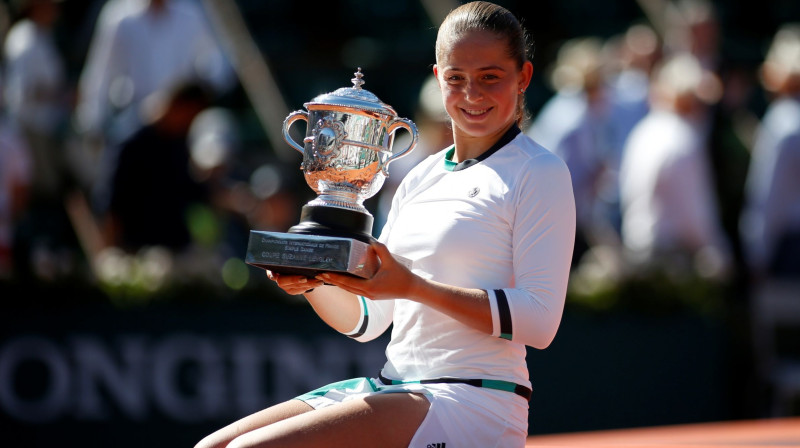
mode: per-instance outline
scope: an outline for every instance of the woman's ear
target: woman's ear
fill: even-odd
[[[520,72],[520,76],[519,91],[525,91],[528,87],[532,78],[533,70],[533,64],[529,61],[526,60],[524,63]]]

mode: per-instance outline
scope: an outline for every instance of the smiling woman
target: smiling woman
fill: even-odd
[[[531,79],[533,68],[527,58],[525,32],[511,12],[490,2],[472,2],[455,9],[445,19],[438,34],[434,69],[452,125],[454,144],[428,157],[411,170],[399,186],[379,239],[369,247],[380,266],[370,279],[325,272],[314,278],[268,272],[269,277],[289,294],[303,294],[321,319],[338,331],[361,342],[372,341],[393,325],[384,368],[373,378],[357,378],[330,384],[242,419],[214,433],[199,443],[197,448],[345,446],[420,447],[524,447],[527,432],[528,404],[532,392],[526,364],[526,346],[542,349],[550,344],[559,326],[564,303],[575,228],[575,211],[569,174],[562,160],[520,132],[523,93]],[[410,266],[397,260],[394,255],[409,260]]]
[[[497,15],[497,21],[509,20],[496,28],[506,30],[507,37],[492,29],[488,29],[478,21],[482,14],[491,10],[491,4],[485,3],[476,5],[473,12],[466,8],[455,10],[439,29],[436,47],[437,64],[433,67],[442,91],[445,107],[453,122],[456,142],[456,160],[465,160],[478,154],[497,140],[514,124],[521,125],[524,111],[524,93],[530,83],[534,67],[528,58],[527,37],[522,27],[513,23],[516,19],[511,15]]]
[[[520,119],[523,94],[530,81],[533,70],[531,62],[526,60],[520,65],[516,60],[509,58],[504,48],[506,44],[490,31],[478,31],[458,36],[449,42],[447,50],[443,50],[434,68],[434,72],[439,80],[443,95],[445,107],[453,122],[456,147],[455,161],[473,158],[481,153]]]

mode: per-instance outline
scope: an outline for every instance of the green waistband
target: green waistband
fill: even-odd
[[[508,381],[501,380],[479,379],[469,379],[446,377],[442,378],[415,380],[411,381],[395,380],[384,377],[381,372],[378,377],[384,384],[391,385],[414,384],[454,383],[472,385],[470,386],[501,390],[514,393],[524,398],[529,401],[532,395],[532,390],[525,386]]]

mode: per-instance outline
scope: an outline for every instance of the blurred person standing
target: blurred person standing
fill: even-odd
[[[643,24],[634,24],[627,29],[617,42],[608,44],[615,46],[612,63],[616,63],[608,78],[612,107],[610,119],[614,152],[610,165],[614,178],[618,176],[619,165],[625,142],[634,126],[649,112],[650,80],[653,69],[660,59],[662,54],[660,40],[652,28]]]
[[[106,244],[134,253],[145,247],[158,246],[177,252],[187,249],[193,242],[187,218],[190,207],[197,203],[209,203],[208,190],[204,184],[194,177],[188,138],[190,127],[196,116],[211,104],[209,93],[203,86],[193,83],[186,83],[171,89],[153,109],[151,121],[112,150],[114,163],[110,166],[111,170],[99,182],[96,189],[105,235]]]
[[[662,49],[660,40],[653,29],[646,25],[637,23],[630,26],[621,37],[605,42],[607,63],[610,67],[606,76],[607,102],[607,122],[609,141],[609,150],[604,157],[604,169],[599,180],[598,195],[606,213],[608,233],[616,238],[616,245],[611,247],[619,256],[621,224],[621,216],[619,192],[619,173],[623,150],[631,131],[649,112],[650,82],[653,68],[662,57]],[[607,236],[605,243],[611,241]]]
[[[706,103],[714,100],[713,93],[719,86],[707,86],[715,78],[709,78],[698,60],[688,53],[671,56],[654,74],[651,110],[634,128],[624,150],[620,172],[620,190],[622,210],[622,236],[624,245],[636,267],[655,267],[708,278],[724,279],[731,267],[731,255],[729,242],[721,229],[707,151],[707,134],[704,129],[704,118],[707,108]]]
[[[191,79],[199,79],[221,92],[230,87],[233,81],[233,72],[222,52],[201,8],[197,3],[180,0],[109,0],[101,10],[79,83],[78,101],[75,113],[75,122],[78,132],[86,136],[88,141],[102,149],[106,139],[113,145],[128,137],[142,124],[139,109],[142,101],[150,95]]]
[[[613,211],[599,197],[602,180],[615,151],[612,146],[614,141],[610,121],[611,104],[606,83],[602,41],[596,37],[572,39],[561,47],[551,77],[551,83],[556,91],[555,95],[546,103],[527,131],[528,135],[560,157],[566,164],[571,174],[577,214],[577,228],[573,264],[577,263],[581,257],[591,246],[609,242],[613,245],[618,245],[612,222]]]
[[[64,160],[60,143],[60,133],[68,115],[64,62],[53,37],[53,28],[59,16],[60,0],[22,0],[16,3],[18,14],[21,18],[10,29],[4,44],[3,58],[5,66],[5,76],[3,92],[3,100],[12,125],[16,127],[30,149],[33,163],[33,174],[32,193],[36,199],[51,200],[60,198],[64,176]]]
[[[746,204],[742,217],[741,230],[748,264],[756,280],[766,277],[778,277],[800,279],[800,24],[783,25],[776,34],[761,69],[761,75],[764,87],[774,97],[761,122],[753,149],[746,187]]]
[[[668,12],[668,27],[665,33],[665,51],[668,55],[684,53],[692,54],[706,71],[707,75],[716,77],[721,88],[718,94],[719,100],[706,109],[703,119],[703,129],[708,135],[708,155],[713,177],[713,184],[718,200],[719,214],[722,227],[731,243],[737,269],[741,267],[743,260],[738,227],[744,200],[744,193],[753,128],[752,124],[758,121],[752,113],[749,100],[756,87],[752,76],[751,61],[743,60],[740,52],[723,54],[723,32],[720,7],[710,0],[678,0]]]

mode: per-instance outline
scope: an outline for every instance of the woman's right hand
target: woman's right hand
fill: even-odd
[[[285,275],[266,270],[266,273],[269,279],[273,280],[277,285],[287,293],[291,295],[297,295],[309,292],[315,288],[322,286],[324,282],[318,279],[308,277],[301,275]]]

